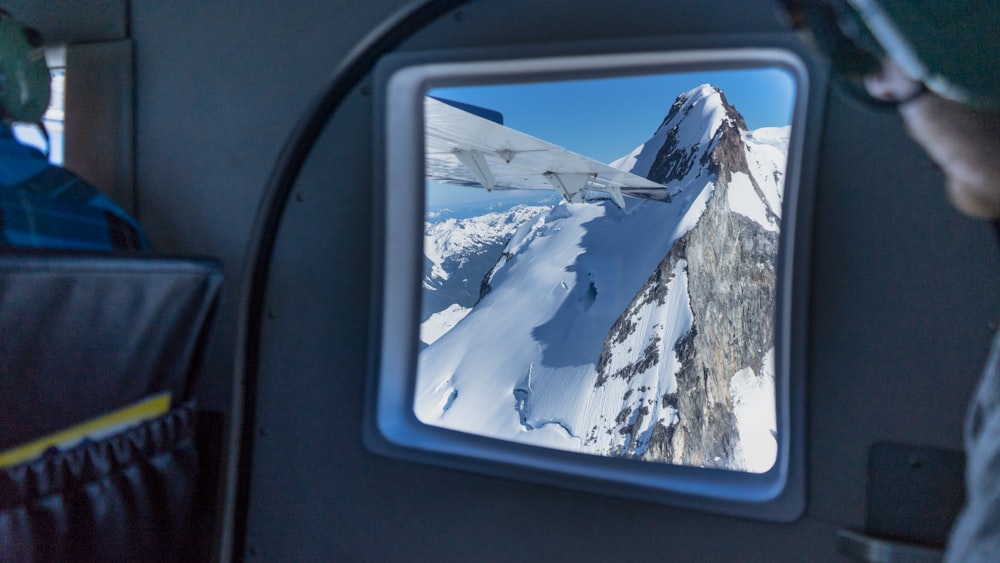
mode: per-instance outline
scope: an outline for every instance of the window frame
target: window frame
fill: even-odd
[[[770,34],[662,40],[405,53],[385,57],[376,68],[374,79],[375,134],[374,277],[373,331],[364,430],[365,443],[371,451],[396,458],[568,488],[714,512],[777,521],[793,521],[805,510],[805,431],[804,378],[809,249],[811,238],[811,190],[825,78],[792,35]],[[777,269],[775,356],[775,382],[778,431],[778,456],[771,470],[761,474],[614,458],[544,448],[455,431],[419,422],[413,408],[419,339],[423,237],[424,204],[423,153],[423,95],[433,88],[507,82],[606,77],[670,71],[675,72],[748,68],[777,67],[786,70],[795,82],[796,92],[788,156]]]

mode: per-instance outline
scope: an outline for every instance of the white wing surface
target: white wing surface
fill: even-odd
[[[606,192],[614,202],[624,209],[623,195],[670,202],[669,190],[663,185],[585,157],[431,97],[425,97],[426,179],[432,182],[483,187],[487,189],[516,189],[557,190],[569,201],[582,201],[586,191]]]

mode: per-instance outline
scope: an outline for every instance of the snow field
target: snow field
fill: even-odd
[[[464,308],[457,304],[452,304],[448,309],[432,314],[428,320],[421,324],[420,333],[420,338],[423,343],[427,345],[432,344],[445,333],[449,331],[471,311],[471,308]]]
[[[732,376],[730,383],[730,397],[733,402],[744,460],[748,471],[759,473],[767,472],[774,464],[777,454],[776,399],[774,377],[774,347],[764,357],[759,375],[750,367],[744,368]]]
[[[745,216],[759,224],[764,229],[770,231],[776,231],[780,228],[768,214],[765,205],[756,192],[749,176],[740,172],[732,173],[732,177],[729,183],[727,197],[730,210]]]
[[[603,215],[606,208],[597,205],[573,204],[574,222],[559,217],[568,213],[557,206],[541,226],[536,224],[518,244],[523,244],[530,238],[530,251],[520,254],[496,273],[493,282],[495,290],[486,296],[460,323],[462,329],[449,332],[420,354],[415,408],[420,421],[476,434],[493,435],[509,439],[523,431],[514,404],[514,386],[540,358],[540,345],[532,338],[531,329],[544,323],[566,298],[566,288],[575,286],[575,274],[566,271],[565,264],[572,263],[581,252],[580,241],[586,232],[582,223]],[[441,404],[441,395],[451,394],[451,387],[459,393],[446,412],[422,406]],[[450,385],[440,386],[443,381],[451,381]]]
[[[746,156],[750,171],[762,190],[769,208],[777,217],[781,217],[788,144],[790,131],[790,126],[784,127],[767,127],[744,133],[743,138],[747,146]]]

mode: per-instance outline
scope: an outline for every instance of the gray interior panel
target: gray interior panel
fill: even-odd
[[[120,154],[121,201],[135,208],[155,247],[162,253],[215,256],[222,262],[226,279],[218,325],[198,391],[199,407],[233,416],[228,436],[240,438],[244,390],[251,391],[242,463],[227,474],[230,494],[218,500],[228,523],[216,544],[221,560],[276,561],[514,560],[847,561],[838,550],[838,530],[865,531],[869,512],[869,456],[874,444],[960,451],[964,412],[988,350],[1000,302],[999,257],[992,225],[961,217],[945,200],[942,175],[907,136],[898,115],[861,106],[833,85],[827,95],[818,152],[808,293],[807,328],[803,336],[805,402],[793,406],[805,431],[806,508],[802,517],[788,524],[731,517],[449,469],[376,455],[364,448],[362,430],[370,352],[373,247],[372,81],[363,75],[321,130],[285,201],[274,201],[270,190],[289,139],[362,38],[422,2],[228,2],[89,0],[9,3],[10,12],[39,27],[51,42],[131,41],[134,91],[123,92],[99,119],[122,124]],[[468,3],[411,34],[396,51],[529,45],[556,42],[785,32],[770,0],[579,2],[568,0],[482,0]],[[253,268],[263,236],[260,218],[277,205],[273,253],[260,270]],[[265,287],[256,315],[249,315],[246,296],[252,286]],[[216,445],[236,459],[240,452],[226,441]],[[134,164],[134,201],[129,199],[129,166]],[[110,81],[126,89],[125,68]],[[115,110],[135,115],[129,126]]]

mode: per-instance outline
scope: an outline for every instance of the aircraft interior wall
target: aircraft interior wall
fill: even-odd
[[[805,415],[807,504],[804,515],[793,523],[771,523],[674,508],[398,461],[370,453],[361,442],[371,323],[372,100],[367,77],[332,116],[309,155],[282,215],[268,277],[260,327],[253,406],[249,464],[241,467],[245,497],[225,500],[246,513],[233,515],[235,558],[249,561],[368,560],[635,560],[848,561],[837,549],[837,529],[865,529],[868,461],[872,445],[890,443],[960,450],[965,409],[987,352],[1000,302],[997,246],[989,225],[963,218],[946,203],[940,174],[906,135],[897,115],[865,108],[835,89],[827,98],[818,163],[811,257]],[[200,391],[202,408],[230,413],[242,399],[231,395],[242,333],[241,312],[256,218],[284,144],[347,54],[366,34],[406,4],[400,1],[328,2],[86,1],[12,3],[9,10],[63,40],[132,39],[134,47],[134,151],[136,210],[155,247],[163,253],[220,257],[226,270],[226,297]],[[413,35],[400,50],[529,44],[559,41],[784,31],[767,0],[580,2],[570,0],[473,1]]]
[[[45,41],[49,43],[84,43],[119,40],[127,37],[129,28],[128,5],[127,0],[54,0],[43,2],[32,0],[11,0],[3,3],[3,7],[18,19],[29,24],[42,32]]]

